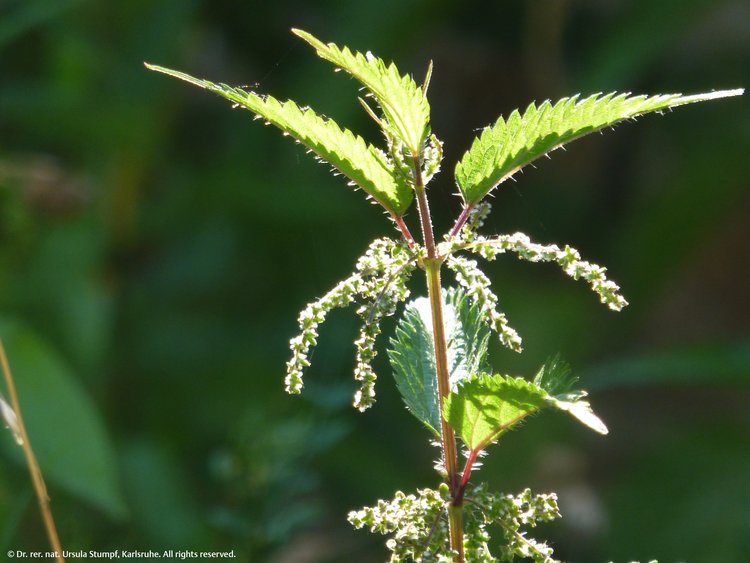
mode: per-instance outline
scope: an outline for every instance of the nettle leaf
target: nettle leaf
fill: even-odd
[[[545,362],[534,377],[533,382],[534,384],[553,396],[560,396],[566,394],[570,394],[573,385],[577,382],[578,378],[572,374],[571,366],[560,359],[558,354]],[[580,392],[571,393],[580,395]]]
[[[473,143],[456,167],[455,176],[462,195],[467,205],[476,203],[495,187],[509,178],[526,165],[557,148],[584,135],[646,113],[663,110],[691,103],[733,96],[741,95],[745,90],[735,89],[687,96],[672,94],[652,96],[631,96],[627,93],[595,94],[581,100],[576,96],[561,99],[553,105],[550,101],[545,101],[538,107],[532,102],[522,116],[517,109],[506,120],[501,116],[494,125],[487,127]]]
[[[391,338],[388,353],[397,387],[409,411],[439,438],[440,434],[440,420],[437,384],[432,333],[425,323],[415,302],[411,301],[405,308],[395,332],[395,337]]]
[[[485,374],[464,382],[457,391],[445,398],[444,411],[447,421],[461,437],[465,444],[472,450],[481,450],[494,441],[502,434],[527,416],[536,412],[547,406],[546,392],[522,378],[498,375],[489,375]]]
[[[586,394],[582,392],[574,394],[554,397],[544,389],[520,377],[484,374],[464,381],[457,391],[446,397],[444,405],[444,415],[447,421],[461,437],[465,444],[473,451],[481,451],[526,417],[546,408],[551,407],[568,412],[588,427],[602,434],[608,433],[606,426],[593,412],[588,402],[580,399]]]
[[[254,92],[196,78],[184,73],[154,65],[146,64],[147,68],[182,80],[215,93],[253,112],[259,117],[276,126],[308,148],[324,161],[330,164],[367,193],[393,215],[401,216],[412,202],[413,194],[409,185],[397,180],[390,163],[384,153],[347,129],[342,129],[335,121],[321,116],[309,108],[301,108],[291,100],[282,102],[269,95],[260,95]]]
[[[350,74],[364,85],[378,101],[388,123],[413,155],[421,154],[423,144],[429,132],[430,107],[423,88],[416,84],[410,76],[401,75],[394,64],[387,65],[383,60],[369,53],[365,54],[350,51],[347,47],[340,48],[333,43],[325,44],[307,32],[293,28],[294,33],[314,47],[320,57],[327,60]]]
[[[409,411],[436,435],[440,436],[440,420],[431,313],[428,299],[423,297],[411,301],[406,307],[396,329],[395,337],[390,340],[389,356],[397,386]],[[448,363],[452,388],[457,389],[459,383],[471,375],[488,369],[487,352],[490,330],[482,320],[479,308],[470,301],[463,290],[451,288],[444,292],[444,318],[448,350]]]
[[[480,305],[472,302],[466,293],[462,288],[451,288],[444,292],[445,307],[444,312],[444,319],[446,323],[446,329],[451,388],[456,389],[460,382],[472,375],[489,370],[488,357],[488,347],[490,336],[490,327],[484,320]],[[427,309],[427,319],[431,322],[431,310]]]

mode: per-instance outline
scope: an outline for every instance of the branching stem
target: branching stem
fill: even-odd
[[[413,237],[402,216],[392,215],[394,221],[411,249],[414,250],[416,246],[416,242]]]
[[[470,204],[465,204],[462,210],[448,236],[452,239],[459,233],[466,222],[467,221],[474,206]]]

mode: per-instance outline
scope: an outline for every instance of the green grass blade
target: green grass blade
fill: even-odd
[[[687,96],[672,94],[652,96],[610,93],[606,95],[596,94],[581,100],[578,96],[564,98],[553,104],[547,101],[538,106],[532,103],[523,114],[516,110],[506,119],[500,117],[495,124],[487,128],[475,140],[456,167],[455,178],[466,204],[475,204],[497,186],[528,164],[565,144],[585,135],[650,112],[656,112],[692,103],[740,95],[745,91],[736,89]]]
[[[146,64],[147,68],[179,79],[215,93],[249,110],[294,138],[313,152],[322,160],[330,164],[384,207],[391,215],[402,216],[411,203],[414,195],[408,185],[397,180],[386,157],[380,150],[368,144],[359,136],[346,129],[342,129],[335,121],[322,117],[309,108],[301,108],[293,101],[282,102],[270,96],[262,96],[254,92],[196,78],[184,73],[154,65]]]

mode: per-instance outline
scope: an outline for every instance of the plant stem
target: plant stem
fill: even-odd
[[[474,462],[475,462],[481,450],[475,449],[470,452],[461,477],[458,494],[457,497],[459,500],[463,500],[464,493],[469,481]]]
[[[448,482],[453,500],[448,510],[451,548],[457,555],[455,561],[459,563],[464,563],[463,540],[462,503],[457,462],[457,451],[454,431],[448,424],[443,415],[443,400],[450,392],[450,385],[447,358],[447,348],[444,327],[440,273],[441,260],[433,259],[425,262],[429,299],[431,307],[438,390],[438,398],[441,423],[441,431],[443,456]]]
[[[426,196],[418,159],[414,157],[415,187],[418,207],[427,257],[424,261],[429,301],[431,309],[439,408],[440,415],[443,458],[452,499],[451,504],[448,509],[450,540],[451,549],[456,553],[455,563],[464,563],[462,501],[459,495],[460,489],[455,433],[443,416],[443,401],[450,392],[450,383],[447,356],[447,348],[444,325],[440,270],[443,260],[437,257],[436,249],[428,202]]]
[[[40,510],[51,546],[55,552],[58,563],[65,563],[62,547],[59,539],[49,503],[49,499],[41,470],[31,447],[24,423],[12,375],[2,341],[0,341],[0,361],[8,390],[10,401],[17,418],[18,428],[22,442],[22,446],[27,462],[36,494]]]
[[[411,249],[415,249],[416,243],[408,228],[408,227],[401,216],[393,215],[392,214],[392,218],[404,237],[408,244]]]
[[[425,260],[425,266],[427,278],[428,292],[432,315],[433,332],[437,377],[444,461],[452,494],[456,494],[459,481],[455,435],[453,430],[448,424],[443,416],[443,400],[450,392],[449,372],[447,362],[447,348],[444,327],[440,274],[440,260]]]
[[[471,211],[474,206],[470,204],[465,204],[461,212],[449,234],[450,238],[454,238],[460,231],[468,219]]]

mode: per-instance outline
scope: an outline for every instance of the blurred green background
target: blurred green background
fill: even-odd
[[[314,55],[289,29],[300,26],[325,40],[373,51],[421,80],[430,59],[436,64],[430,91],[434,130],[445,143],[444,170],[429,190],[437,229],[443,231],[460,208],[451,170],[479,128],[529,101],[597,91],[694,92],[750,85],[750,6],[744,0],[602,0],[316,2],[0,0],[0,333],[8,349],[31,438],[45,472],[65,549],[234,549],[240,560],[283,563],[384,561],[383,538],[348,529],[346,511],[415,487],[437,485],[432,466],[438,452],[395,394],[381,340],[379,402],[363,416],[350,408],[355,319],[351,311],[334,313],[324,328],[302,398],[283,393],[284,362],[299,310],[347,274],[372,237],[393,232],[382,214],[295,145],[214,96],[143,69],[144,60],[233,85],[259,83],[258,90],[310,105],[377,142],[379,135],[356,101],[357,85]],[[652,116],[577,142],[497,191],[487,233],[523,230],[540,242],[570,243],[590,260],[607,265],[632,305],[613,315],[583,286],[550,267],[504,259],[488,268],[509,318],[526,340],[523,356],[494,349],[497,370],[528,374],[556,351],[572,363],[612,433],[603,439],[552,413],[537,418],[503,440],[477,476],[510,493],[527,486],[559,492],[564,520],[532,533],[553,540],[559,557],[572,561],[635,560],[741,562],[750,558],[750,196],[748,181],[750,108],[746,97],[682,108],[667,117]],[[47,544],[27,473],[8,431],[0,437],[0,549],[44,549]],[[415,275],[414,295],[424,292]]]

